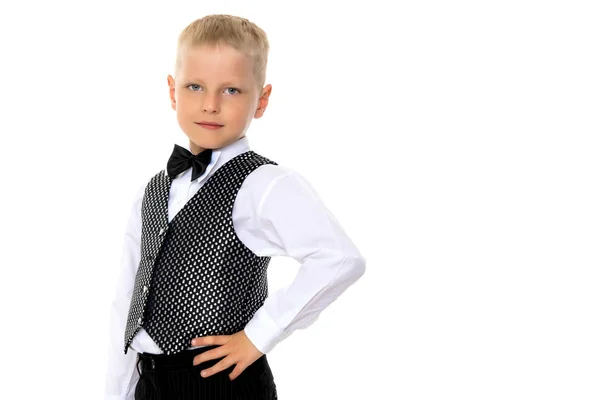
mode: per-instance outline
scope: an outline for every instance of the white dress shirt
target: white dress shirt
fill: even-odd
[[[265,164],[257,168],[247,176],[240,188],[234,203],[232,214],[234,229],[240,240],[258,256],[289,256],[301,263],[299,270],[291,284],[270,294],[243,330],[257,349],[266,354],[278,343],[297,329],[307,327],[315,321],[320,313],[365,272],[365,260],[355,246],[306,180],[297,173],[280,165]],[[163,353],[142,327],[136,334],[126,355],[124,353],[124,333],[137,270],[140,262],[141,224],[141,205],[146,182],[140,188],[134,201],[125,234],[120,275],[110,313],[110,337],[108,353],[108,373],[106,378],[105,399],[132,400],[139,375],[136,368],[137,353]],[[211,160],[203,175],[191,182],[191,167],[173,179],[168,199],[168,221],[173,218],[216,170],[233,157],[250,150],[247,136],[229,145],[213,151]]]

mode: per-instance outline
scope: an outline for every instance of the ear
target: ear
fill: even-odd
[[[262,90],[261,96],[260,96],[257,109],[256,110],[254,116],[254,118],[261,118],[264,113],[268,105],[269,97],[271,93],[272,89],[272,85],[268,84]]]
[[[171,106],[173,110],[176,110],[175,90],[175,82],[174,78],[170,75],[169,74],[167,78],[169,87],[169,93],[171,101]]]

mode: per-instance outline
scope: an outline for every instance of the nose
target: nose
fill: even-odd
[[[219,111],[219,106],[220,108],[218,93],[217,95],[213,94],[212,95],[207,93],[208,94],[204,95],[203,102],[203,108],[204,112],[211,113],[215,113]]]

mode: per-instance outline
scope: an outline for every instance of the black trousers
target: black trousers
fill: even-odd
[[[228,375],[234,370],[235,364],[225,370],[206,378],[200,376],[200,372],[218,363],[222,358],[207,361],[194,367],[193,359],[196,355],[219,346],[209,346],[190,350],[185,350],[174,355],[138,353],[137,367],[140,377],[135,390],[135,400],[256,400],[277,400],[277,393],[273,375],[265,354],[249,366],[236,378],[232,382]]]

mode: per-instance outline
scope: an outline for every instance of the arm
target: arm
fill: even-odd
[[[263,353],[271,351],[277,343],[291,334],[294,330],[308,327],[317,319],[322,310],[334,301],[364,273],[366,262],[355,246],[306,180],[296,173],[292,172],[276,178],[264,193],[257,209],[256,216],[257,234],[263,235],[263,241],[269,244],[270,252],[289,256],[302,263],[293,283],[270,295],[245,327],[244,331],[252,343]]]
[[[125,326],[137,270],[140,261],[141,225],[141,206],[145,185],[138,190],[138,192],[133,203],[124,238],[119,278],[110,311],[109,332],[108,361],[105,385],[105,400],[133,400],[133,392],[139,377],[136,367],[137,353],[131,349],[124,355],[124,340]]]

